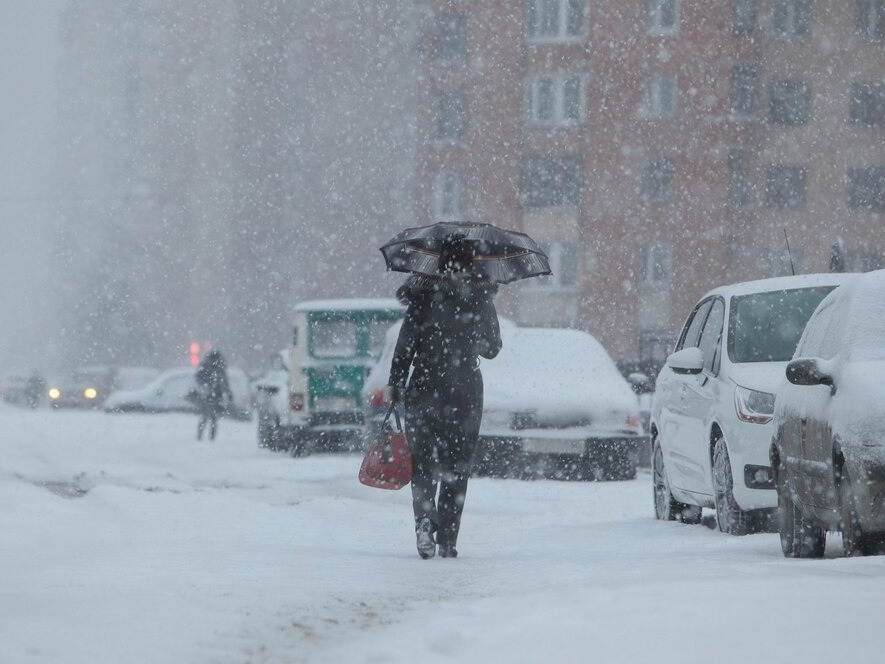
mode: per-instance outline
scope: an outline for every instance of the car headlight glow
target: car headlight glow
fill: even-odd
[[[97,398],[98,393],[96,389],[91,387],[89,387],[83,390],[83,396],[88,400],[93,400]]]
[[[750,389],[737,386],[735,390],[735,405],[738,418],[744,422],[759,424],[767,424],[773,419],[775,395],[765,392]]]
[[[60,389],[56,388],[50,388],[48,391],[48,395],[50,399],[55,400],[59,399],[61,395]]]

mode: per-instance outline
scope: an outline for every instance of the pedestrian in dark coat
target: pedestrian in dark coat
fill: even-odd
[[[458,236],[447,238],[441,253],[437,277],[411,276],[396,294],[408,309],[398,338],[390,374],[390,387],[394,402],[404,401],[407,439],[413,456],[412,492],[418,552],[425,559],[435,555],[438,544],[440,557],[457,557],[456,543],[481,421],[483,402],[483,387],[478,357],[495,358],[501,347],[499,324],[493,301],[496,286],[469,272],[473,256],[472,245]]]
[[[198,406],[200,417],[198,425],[197,440],[201,439],[207,423],[209,424],[209,438],[214,439],[217,432],[217,420],[225,411],[225,399],[232,403],[233,397],[226,369],[226,362],[220,351],[213,350],[206,354],[195,375],[198,391]]]

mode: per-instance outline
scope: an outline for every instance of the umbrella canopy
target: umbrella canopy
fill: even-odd
[[[531,277],[551,274],[547,256],[532,238],[521,232],[502,229],[487,223],[467,222],[439,222],[431,225],[406,229],[398,234],[381,248],[388,270],[428,275],[437,275],[440,255],[444,241],[455,236],[473,245],[474,255],[470,271],[495,283],[507,283]]]

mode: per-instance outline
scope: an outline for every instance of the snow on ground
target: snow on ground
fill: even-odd
[[[374,490],[358,485],[356,456],[319,456],[295,459],[257,449],[253,424],[221,421],[219,440],[196,442],[194,417],[31,411],[0,407],[0,663],[126,663],[471,662],[824,662],[881,663],[885,637],[880,627],[885,586],[885,558],[843,559],[839,535],[831,537],[824,561],[783,560],[776,533],[732,539],[705,527],[654,521],[649,477],[645,472],[632,482],[600,483],[475,479],[471,483],[457,560],[420,560],[415,552],[408,493]]]

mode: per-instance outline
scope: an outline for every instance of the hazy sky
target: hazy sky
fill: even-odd
[[[7,0],[0,3],[0,373],[35,365],[41,354],[26,341],[40,318],[39,304],[44,285],[40,284],[46,239],[41,230],[43,216],[48,209],[46,176],[54,106],[55,89],[54,70],[58,58],[57,17],[64,0]]]

